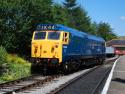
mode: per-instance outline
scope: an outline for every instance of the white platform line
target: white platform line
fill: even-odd
[[[102,94],[107,94],[108,89],[112,78],[114,69],[118,60],[120,59],[118,58],[114,63],[110,73],[106,81],[106,83],[101,93]]]

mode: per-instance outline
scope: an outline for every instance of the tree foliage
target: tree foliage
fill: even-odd
[[[4,65],[2,64],[4,64],[8,63],[6,59],[7,59],[7,53],[4,47],[0,46],[0,67]]]
[[[22,53],[23,50],[25,52],[28,51],[30,43],[32,32],[33,31],[36,24],[41,23],[51,23],[52,21],[52,16],[51,9],[52,1],[50,0],[27,0],[0,0],[0,24],[1,28],[0,33],[0,39],[1,37],[0,45],[3,45],[8,51],[13,52],[17,52]]]
[[[89,32],[90,30],[91,20],[89,16],[88,16],[86,11],[76,4],[76,0],[65,0],[64,5],[64,7],[67,11],[66,12],[68,20],[68,26],[72,27],[85,32]]]
[[[68,18],[66,16],[66,9],[61,6],[58,4],[54,4],[52,8],[53,18],[53,23],[58,24],[62,24],[67,25],[68,23]]]
[[[85,32],[92,34],[94,34],[104,38],[104,39],[109,40],[116,37],[116,36],[113,32],[110,25],[106,23],[101,23],[97,24],[96,22],[92,22],[90,16],[88,16],[87,11],[79,6],[76,2],[76,0],[65,0],[62,5],[54,3],[53,2],[52,0],[0,0],[0,28],[1,26],[0,33],[0,45],[4,46],[7,50],[7,51],[15,53],[21,53],[25,54],[30,52],[31,39],[32,35],[33,32],[37,24],[42,23],[48,23],[63,24],[65,25],[79,30]]]
[[[102,23],[99,23],[97,32],[98,36],[99,36],[103,37],[106,41],[110,40],[117,37],[116,36],[112,31],[113,31],[111,27],[108,23],[100,22]]]
[[[76,0],[65,0],[65,2],[63,2],[64,6],[68,9],[71,9],[75,7],[76,5],[77,7]]]

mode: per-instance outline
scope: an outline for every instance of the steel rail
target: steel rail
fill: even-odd
[[[1,94],[2,91],[2,94],[12,94],[14,92],[18,92],[26,90],[39,86],[41,86],[47,82],[49,82],[56,78],[60,77],[60,75],[47,76],[45,79],[41,79],[37,80],[39,79],[36,80],[35,78],[39,76],[40,75],[31,75],[33,76],[26,77],[16,80],[0,84],[0,94]],[[97,69],[98,68],[99,68],[103,65],[98,65],[100,66],[97,66],[93,68],[81,75],[80,75],[73,79],[68,82],[66,82],[66,83],[62,85],[58,88],[52,91],[51,94],[55,94],[60,91],[64,89],[66,87],[72,83],[76,81],[82,77],[86,76],[90,73]],[[28,83],[28,85],[23,84],[23,85],[20,86],[22,87],[18,87],[13,89],[12,88],[9,90],[8,88],[10,87],[16,87],[17,84],[17,87],[19,83],[20,84],[26,81],[34,81],[33,83]],[[7,88],[7,89],[8,90],[3,90],[5,89]],[[111,59],[110,61],[112,61]],[[106,62],[108,62],[107,60]],[[35,79],[35,81],[33,80]]]
[[[111,67],[109,67],[105,72],[102,78],[98,83],[95,88],[92,92],[91,94],[101,94],[101,91],[99,90],[98,89],[101,84],[102,86],[102,84],[107,78],[107,77],[109,74],[111,70]],[[114,61],[120,57],[116,57],[118,58],[115,58],[111,60],[110,60],[106,63],[109,63]],[[110,61],[111,62],[109,62],[109,61]]]
[[[14,92],[18,92],[30,89],[34,87],[40,86],[46,83],[47,82],[49,82],[54,79],[58,77],[59,76],[48,76],[48,77],[42,80],[40,80],[32,84],[27,85],[22,87],[9,92],[5,93],[6,94],[12,94]]]
[[[98,66],[97,66],[82,74],[69,81],[57,88],[53,90],[49,93],[47,94],[57,94],[64,89],[69,86],[76,81],[77,81],[81,78],[83,77],[84,78],[89,74],[95,70],[101,67],[102,66],[104,65],[100,65]],[[118,58],[114,58],[114,59],[106,61],[105,65],[106,64],[107,64],[116,60]],[[102,81],[100,81],[100,83],[98,83],[97,87],[94,89],[92,94],[96,94],[94,92],[94,90],[97,90],[98,86],[99,86]],[[111,70],[108,70],[105,72],[105,76],[109,71]],[[104,78],[103,77],[103,79],[104,79]]]
[[[52,76],[48,76],[44,78],[46,79],[38,79],[40,80],[36,79],[38,80],[34,79],[37,77],[34,77],[30,79],[27,77],[28,78],[17,79],[19,80],[15,81],[17,80],[9,82],[1,84],[0,89],[0,94],[13,94],[13,92],[17,92],[15,93],[26,90],[39,86],[41,86],[47,82],[49,82],[56,78],[57,78],[61,75],[54,75]],[[22,84],[20,83],[25,82],[25,79],[27,81],[31,81],[29,80],[33,81],[33,80],[35,81],[26,85],[24,84],[20,86],[22,87],[18,87],[18,85],[18,84]],[[7,90],[3,90],[6,88],[7,88]],[[12,89],[8,89],[8,87],[10,88]],[[13,86],[14,88],[13,90],[12,88]],[[15,88],[16,86],[17,86],[17,88]],[[23,79],[23,81],[21,80]]]
[[[38,75],[30,75],[32,76],[25,77],[15,80],[3,83],[0,84],[0,89],[4,88],[4,87],[13,85],[18,83],[22,83],[20,82],[30,79],[32,79]]]
[[[94,88],[91,94],[100,94],[102,92],[97,88],[99,88],[100,84],[101,86],[103,82],[106,78],[109,73],[110,73],[111,69],[112,68],[108,68],[105,72],[102,78],[98,83],[95,88],[95,90]]]
[[[90,73],[100,67],[98,66],[96,67],[95,67],[84,73],[80,75],[69,81],[62,85],[58,88],[57,88],[49,93],[50,94],[57,94],[64,89],[74,82],[78,80],[83,77],[85,77]]]

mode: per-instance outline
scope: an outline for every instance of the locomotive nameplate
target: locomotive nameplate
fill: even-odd
[[[38,25],[37,28],[38,31],[43,30],[57,30],[57,26],[55,25],[48,25],[44,24],[46,25],[43,24],[42,25]]]

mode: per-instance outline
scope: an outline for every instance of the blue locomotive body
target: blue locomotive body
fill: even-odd
[[[33,74],[36,70],[40,69],[40,73],[42,68],[44,70],[51,68],[53,66],[57,69],[66,71],[79,69],[80,66],[83,65],[91,65],[97,63],[98,63],[102,64],[105,59],[105,40],[100,37],[99,37],[82,32],[75,29],[70,28],[66,26],[58,24],[39,24],[33,35],[32,42],[32,58],[34,58],[34,60],[31,67],[31,71]],[[44,69],[45,68],[47,69]]]
[[[82,59],[91,59],[89,58],[103,59],[104,61],[105,57],[105,40],[100,37],[95,37],[97,36],[92,35],[79,31],[75,29],[70,28],[62,25],[57,25],[59,28],[59,30],[64,31],[69,32],[69,44],[67,45],[63,45],[62,58],[63,56],[62,60],[63,62],[67,61],[71,59],[77,60]]]

